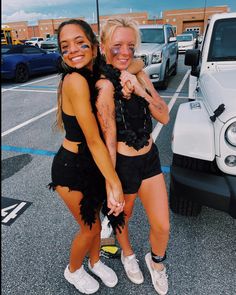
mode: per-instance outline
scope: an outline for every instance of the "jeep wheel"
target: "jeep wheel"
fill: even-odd
[[[185,216],[198,216],[201,211],[201,205],[188,199],[182,197],[175,194],[174,193],[171,186],[170,187],[169,197],[170,199],[170,207],[172,211],[172,212]]]
[[[179,214],[186,216],[197,216],[201,211],[201,204],[197,203],[192,200],[185,198],[180,195],[178,195],[175,193],[171,182],[170,187],[169,199],[170,201],[170,207],[173,212]],[[200,165],[200,162],[198,159],[195,159],[187,157],[174,154],[173,157],[172,166],[175,166],[182,167],[194,170]],[[199,170],[204,170],[203,166],[201,166]]]
[[[29,77],[29,74],[27,66],[23,64],[18,64],[16,68],[15,75],[15,81],[18,83],[22,83],[28,81]]]

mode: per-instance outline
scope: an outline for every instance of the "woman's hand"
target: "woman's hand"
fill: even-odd
[[[143,96],[145,95],[145,90],[137,79],[138,78],[134,75],[126,71],[122,71],[120,76],[121,82],[122,88],[123,86],[122,92],[126,98],[130,98],[130,96],[132,92],[136,94],[136,95]]]
[[[108,213],[108,215],[113,214],[114,216],[118,216],[123,210],[125,205],[123,192],[121,186],[116,186],[112,187],[108,182],[106,182],[107,200],[107,206],[110,210]]]

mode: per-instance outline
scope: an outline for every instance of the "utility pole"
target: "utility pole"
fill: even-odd
[[[100,29],[99,14],[99,5],[98,0],[96,0],[96,4],[97,16],[97,22],[98,32],[98,36],[100,36]]]

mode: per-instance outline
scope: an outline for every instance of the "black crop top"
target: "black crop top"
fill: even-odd
[[[105,65],[103,64],[100,69],[102,74],[111,81],[115,89],[114,95],[115,101],[116,124],[117,132],[117,141],[121,141],[132,147],[137,150],[139,150],[150,143],[148,142],[152,131],[152,121],[150,111],[148,107],[148,102],[142,97],[136,95],[132,93],[130,99],[124,98],[122,92],[122,87],[120,83],[120,76],[121,72],[117,69],[110,65]]]
[[[64,125],[65,133],[65,138],[71,141],[78,142],[85,142],[85,137],[83,132],[77,120],[76,116],[65,114],[62,109],[62,120]],[[93,110],[93,111],[96,115],[95,108],[95,101],[94,97],[97,95],[97,91],[95,88],[95,79],[92,74],[92,72],[87,69],[79,69],[68,67],[67,71],[62,72],[62,81],[66,75],[72,73],[72,72],[76,72],[82,75],[87,81],[89,86],[90,92],[90,99]]]
[[[83,142],[85,141],[85,137],[83,132],[76,118],[76,116],[69,115],[63,112],[63,109],[62,111],[62,120],[64,125],[65,133],[65,138],[71,141],[76,142]]]

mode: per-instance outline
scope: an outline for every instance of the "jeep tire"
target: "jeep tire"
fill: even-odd
[[[178,195],[174,192],[174,188],[172,187],[172,183],[170,183],[170,190],[169,195],[170,207],[173,212],[184,216],[198,216],[201,211],[201,204],[197,203],[190,199],[185,198],[180,195]],[[172,166],[175,166],[182,167],[195,170],[196,168],[200,163],[199,161],[196,166],[196,161],[198,161],[198,159],[194,159],[187,157],[174,154],[173,157]]]

